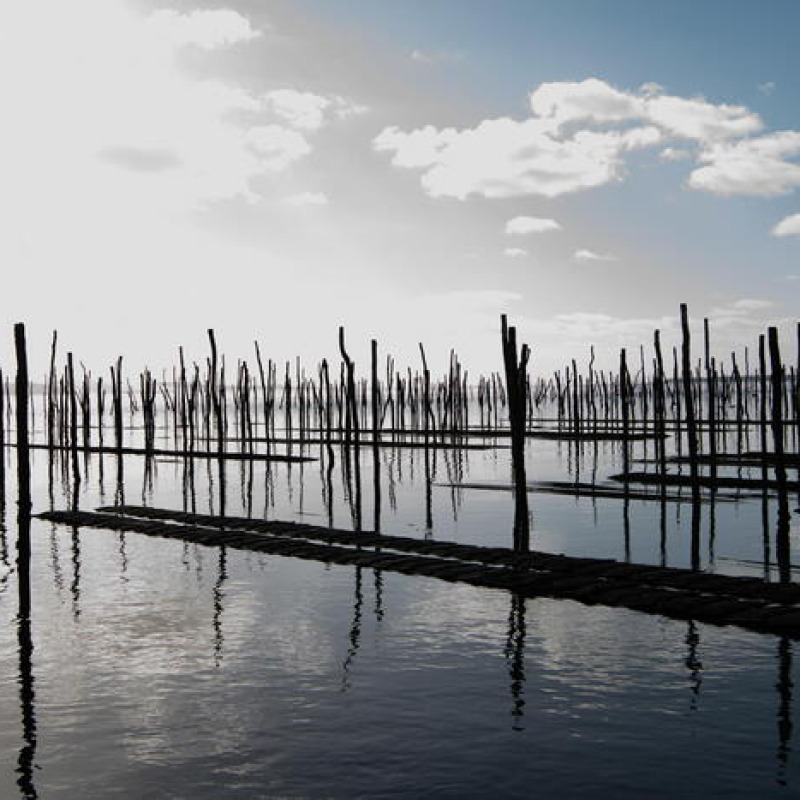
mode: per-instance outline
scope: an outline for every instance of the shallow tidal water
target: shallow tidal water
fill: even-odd
[[[0,797],[83,798],[581,798],[790,797],[800,793],[800,770],[794,725],[797,643],[784,638],[551,598],[522,599],[506,592],[349,566],[333,565],[92,529],[75,529],[32,520],[30,641],[18,621],[13,453],[7,453],[0,591],[0,754]],[[229,462],[223,471],[197,458],[189,475],[182,460],[160,459],[146,472],[143,458],[125,456],[122,484],[117,483],[116,458],[92,456],[84,463],[79,507],[89,510],[122,498],[131,504],[219,513],[224,493],[225,513],[353,527],[354,515],[339,449],[331,484],[317,461],[299,465]],[[509,454],[507,449],[432,452],[427,474],[422,450],[383,449],[379,452],[380,514],[375,520],[373,451],[361,454],[361,521],[364,529],[469,543],[510,546],[514,504],[510,492],[453,488],[450,483],[508,484]],[[531,493],[532,549],[676,566],[690,565],[690,505],[643,502]],[[774,577],[770,521],[765,544],[760,497],[742,497],[702,508],[701,567],[718,572]],[[527,449],[528,480],[602,480],[621,468],[614,443],[575,445],[531,439]],[[72,495],[61,461],[35,451],[33,511],[69,507]]]

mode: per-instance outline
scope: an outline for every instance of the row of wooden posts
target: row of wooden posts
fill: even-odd
[[[17,371],[14,403],[8,380],[0,370],[0,446],[5,445],[14,407],[17,431],[37,430],[37,416],[46,447],[77,452],[94,448],[122,452],[126,447],[126,429],[141,428],[144,452],[156,450],[158,436],[172,437],[174,452],[225,451],[231,441],[246,452],[263,443],[268,457],[277,444],[315,441],[330,448],[333,442],[354,445],[386,439],[400,443],[412,436],[425,443],[468,436],[510,435],[516,492],[523,493],[525,436],[549,421],[565,436],[588,437],[611,430],[623,440],[624,473],[629,471],[629,438],[642,433],[652,436],[660,470],[666,473],[666,436],[674,432],[679,457],[685,441],[693,492],[699,493],[701,454],[714,480],[717,458],[728,446],[728,431],[736,430],[739,453],[756,427],[765,470],[771,467],[779,484],[786,481],[786,441],[800,439],[800,368],[783,364],[776,328],[759,337],[757,363],[752,370],[746,348],[743,373],[734,353],[728,366],[711,356],[709,324],[704,320],[704,358],[693,362],[687,307],[681,306],[682,345],[674,350],[671,376],[666,371],[659,332],[655,331],[649,371],[641,348],[639,370],[632,374],[626,350],[621,350],[618,373],[595,371],[593,348],[586,375],[578,372],[576,362],[550,376],[532,379],[528,370],[530,350],[525,344],[518,353],[516,330],[501,319],[503,370],[473,381],[453,350],[446,375],[432,381],[424,347],[420,345],[421,369],[400,371],[390,356],[381,369],[377,341],[371,341],[369,378],[359,378],[346,346],[344,328],[339,329],[340,362],[336,379],[326,359],[310,374],[299,362],[287,363],[280,379],[276,362],[264,360],[256,342],[254,372],[245,360],[238,361],[232,382],[228,380],[213,330],[208,331],[210,352],[203,370],[197,362],[187,366],[182,348],[173,373],[156,378],[147,368],[133,380],[123,381],[123,358],[111,365],[108,376],[94,377],[82,364],[77,376],[73,354],[68,352],[63,370],[57,366],[57,335],[53,333],[50,363],[39,405],[27,373],[24,377],[25,398],[21,397],[21,366]],[[16,326],[18,358],[25,354],[24,328]],[[113,444],[106,441],[106,420],[112,421]]]

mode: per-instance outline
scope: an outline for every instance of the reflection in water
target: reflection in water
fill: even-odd
[[[30,517],[29,510],[21,506],[18,517],[18,547],[17,564],[19,601],[17,623],[19,658],[19,676],[22,734],[22,745],[19,752],[17,771],[17,782],[22,798],[34,798],[38,796],[33,780],[34,762],[37,743],[37,731],[34,702],[35,698],[32,665],[33,645],[30,614],[31,610],[30,583]]]
[[[5,485],[4,474],[0,478],[0,560],[5,568],[10,568],[7,538],[6,520],[6,508]],[[0,453],[0,461],[3,457],[3,453]]]
[[[226,512],[227,502],[226,504],[227,496],[226,473],[224,457],[218,460],[219,498],[219,516],[225,516]]]
[[[53,580],[60,597],[64,590],[64,583],[63,572],[61,567],[60,554],[58,542],[59,538],[57,532],[57,525],[52,524],[50,534],[50,544],[51,564],[53,572]]]
[[[389,480],[388,485],[388,493],[389,505],[392,512],[396,514],[397,510],[397,495],[396,491],[397,483],[401,482],[402,468],[402,457],[398,457],[398,451],[393,448],[389,452],[388,476]],[[395,467],[397,470],[397,477],[395,477]]]
[[[434,456],[433,473],[431,467],[431,460],[430,449],[426,446],[424,449],[424,459],[425,471],[424,475],[425,485],[425,539],[431,539],[433,532],[432,491],[432,483],[435,478],[435,473],[436,465],[435,460],[436,456],[434,450]]]
[[[776,546],[776,558],[778,566],[779,577],[780,583],[789,583],[791,579],[791,559],[789,533],[790,531],[790,515],[787,504],[786,491],[780,493],[777,517]]]
[[[380,533],[381,527],[381,466],[379,449],[376,442],[372,446],[373,466],[373,504],[374,508],[373,523],[373,529],[375,533]]]
[[[122,454],[117,454],[116,461],[116,475],[115,498],[115,505],[125,505],[124,471],[123,458]]]
[[[377,568],[373,570],[374,574],[375,590],[375,613],[376,619],[379,623],[383,619],[384,615],[383,602],[383,571]]]
[[[334,506],[333,477],[334,461],[332,448],[329,448],[326,457],[326,463],[324,472],[323,495],[327,512],[328,526],[332,528],[334,524]]]
[[[121,579],[124,583],[129,581],[127,575],[128,566],[127,545],[125,532],[120,531],[118,534],[118,550],[120,558]]]
[[[700,546],[701,518],[701,507],[699,502],[693,502],[691,512],[691,569],[697,571],[701,568]]]
[[[195,466],[194,459],[190,456],[184,459],[183,466],[182,494],[183,506],[183,510],[195,514],[197,505],[196,500],[195,475]]]
[[[709,493],[709,539],[708,548],[709,568],[713,568],[715,561],[715,548],[716,526],[716,489],[712,486]]]
[[[219,549],[218,577],[213,590],[213,619],[214,643],[215,666],[219,668],[222,658],[223,640],[222,617],[224,596],[223,587],[224,583],[227,578],[227,561],[226,548],[223,544]]]
[[[72,528],[71,545],[71,549],[73,573],[73,579],[70,588],[72,596],[73,616],[77,622],[81,613],[79,604],[80,600],[80,580],[81,558],[79,529],[77,526]]]
[[[351,685],[349,679],[349,672],[360,645],[361,626],[363,602],[362,579],[362,567],[359,566],[355,568],[355,584],[352,622],[349,634],[349,647],[342,666],[342,684],[341,691],[344,692],[348,691]]]
[[[779,705],[777,717],[778,723],[778,735],[779,741],[777,754],[778,762],[778,771],[777,780],[780,785],[787,786],[786,773],[788,765],[793,727],[792,722],[792,707],[793,683],[791,678],[792,664],[792,644],[790,639],[784,636],[780,638],[778,645],[778,681],[776,685],[779,696]]]
[[[32,659],[33,646],[30,615],[21,613],[17,619],[18,631],[19,661],[19,677],[23,743],[19,752],[17,771],[17,782],[22,798],[34,798],[38,797],[33,778],[35,764],[34,764],[37,742],[37,731],[34,702],[35,698]]]
[[[769,580],[770,573],[771,551],[770,541],[769,520],[768,491],[766,487],[763,488],[761,499],[762,539],[763,545],[764,579]]]
[[[691,694],[690,709],[693,712],[697,711],[702,680],[702,674],[703,666],[698,656],[698,648],[700,640],[695,621],[689,620],[685,640],[688,647],[685,664],[689,672],[689,678]]]
[[[623,523],[624,545],[624,561],[628,564],[631,560],[631,546],[630,523],[630,501],[627,490],[628,486],[625,481],[625,491],[623,501]]]
[[[505,653],[510,680],[510,690],[512,701],[512,728],[519,731],[524,730],[523,722],[525,701],[524,697],[525,679],[524,653],[526,630],[526,600],[524,596],[514,593],[511,597],[511,604],[509,616]]]

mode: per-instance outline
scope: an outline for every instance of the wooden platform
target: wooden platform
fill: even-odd
[[[355,565],[406,574],[425,576],[482,587],[505,590],[528,597],[547,596],[572,599],[589,604],[601,604],[720,625],[735,625],[758,631],[800,638],[800,587],[796,584],[773,584],[754,578],[725,576],[680,569],[628,564],[603,559],[575,558],[538,552],[519,553],[506,549],[348,531],[289,522],[191,514],[177,510],[124,506],[101,508],[98,512],[56,511],[39,514],[39,518],[63,525],[133,532],[211,546],[221,546],[330,563]]]

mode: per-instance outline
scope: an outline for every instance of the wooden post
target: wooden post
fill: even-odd
[[[502,343],[508,397],[512,447],[512,472],[514,484],[515,505],[514,528],[514,550],[528,552],[530,543],[530,536],[525,467],[525,418],[526,404],[524,394],[527,386],[526,369],[530,351],[527,345],[523,343],[519,359],[517,353],[516,328],[507,326],[507,318],[504,313],[501,317],[501,327]]]
[[[697,505],[700,501],[698,462],[698,446],[693,393],[691,359],[691,345],[687,304],[681,304],[680,308],[682,332],[682,377],[684,401],[684,414],[687,430],[687,440],[690,463],[690,471],[692,495],[692,502]]]
[[[773,439],[774,467],[775,475],[778,486],[778,521],[776,551],[779,568],[779,575],[781,582],[790,582],[789,524],[790,516],[786,486],[787,479],[785,461],[783,412],[784,396],[783,392],[784,380],[784,371],[780,353],[777,327],[768,327],[768,341],[771,375],[771,423]]]
[[[715,375],[710,356],[710,346],[709,323],[708,318],[704,318],[704,355],[707,390],[707,415],[709,452],[709,474],[712,482],[716,480],[717,473],[716,458],[717,452]]]
[[[17,369],[15,386],[16,392],[16,403],[15,407],[18,491],[18,510],[21,515],[29,515],[31,510],[29,431],[28,420],[29,386],[25,328],[23,323],[17,323],[14,328],[15,346]],[[29,541],[19,543],[26,546],[29,555]]]

